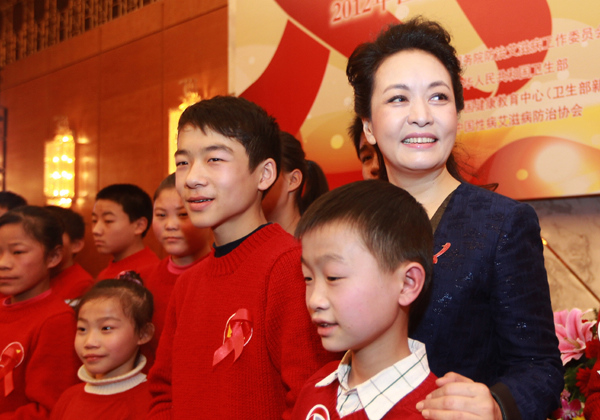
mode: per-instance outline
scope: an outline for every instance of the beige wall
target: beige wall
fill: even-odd
[[[90,223],[94,196],[98,190],[109,184],[126,182],[139,185],[151,195],[167,173],[168,158],[167,153],[168,109],[177,106],[183,93],[181,79],[196,78],[201,96],[227,93],[227,0],[165,0],[147,6],[86,33],[9,65],[1,71],[0,104],[8,108],[7,189],[20,193],[32,204],[43,205],[43,164],[44,142],[54,136],[56,127],[55,116],[66,116],[77,140],[85,139],[88,144],[79,144],[77,154],[77,201],[73,209],[84,215],[88,227],[86,246],[78,261],[94,275],[108,263],[108,257],[97,254],[91,240]],[[162,255],[160,247],[150,233],[146,243]]]

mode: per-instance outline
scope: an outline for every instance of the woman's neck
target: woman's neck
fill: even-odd
[[[429,217],[431,219],[439,207],[450,193],[454,191],[460,184],[448,171],[445,166],[441,171],[425,175],[419,174],[412,176],[408,176],[405,174],[398,174],[388,173],[389,179],[391,183],[406,190],[424,207]]]

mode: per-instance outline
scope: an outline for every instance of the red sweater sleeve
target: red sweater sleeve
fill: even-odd
[[[178,303],[177,294],[177,284],[170,299],[166,314],[164,326],[156,354],[156,359],[154,364],[149,373],[149,388],[152,397],[148,419],[172,419],[172,379],[172,345],[177,323],[177,316],[176,311]]]
[[[267,333],[267,344],[270,356],[276,368],[280,371],[281,377],[287,391],[286,398],[286,410],[283,415],[283,419],[289,419],[295,402],[304,383],[327,362],[341,358],[339,354],[326,352],[323,347],[309,316],[305,302],[305,283],[301,268],[301,248],[297,247],[281,255],[273,267],[268,284],[266,317]]]
[[[63,391],[78,382],[76,371],[79,364],[74,349],[75,324],[74,315],[70,312],[63,312],[48,317],[42,326],[34,348],[31,349],[30,359],[25,376],[25,392],[29,403],[20,407],[14,411],[0,414],[0,420],[22,420],[47,419],[51,410]]]

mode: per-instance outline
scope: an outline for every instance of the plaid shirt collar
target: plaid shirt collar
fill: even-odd
[[[351,353],[348,351],[340,363],[338,369],[316,384],[317,388],[331,385],[335,380],[339,381],[337,400],[337,413],[342,417],[357,411],[364,409],[369,420],[380,420],[404,397],[417,387],[426,379],[430,372],[424,344],[419,341],[408,339],[411,355],[397,362],[393,365],[385,369],[367,381],[355,387],[350,389],[348,385],[348,379],[351,368]]]

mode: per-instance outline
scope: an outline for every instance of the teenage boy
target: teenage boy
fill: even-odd
[[[115,278],[123,271],[136,271],[143,280],[151,274],[159,260],[155,253],[143,244],[143,240],[152,223],[153,205],[150,196],[138,186],[130,184],[113,184],[104,188],[97,193],[92,215],[93,235],[96,247],[99,253],[112,255],[113,259],[106,268],[98,274],[97,280]]]
[[[173,290],[155,363],[149,378],[153,400],[149,418],[275,419],[288,416],[304,381],[318,368],[335,357],[323,350],[305,309],[299,244],[277,224],[267,224],[261,205],[262,197],[276,180],[281,156],[278,124],[262,108],[242,98],[218,96],[189,106],[181,116],[178,127],[176,186],[192,223],[199,228],[210,227],[214,233],[215,248],[208,257],[181,275]]]
[[[93,285],[94,281],[92,276],[79,264],[74,261],[75,257],[84,247],[85,225],[83,217],[78,213],[70,209],[54,206],[46,206],[47,210],[60,220],[64,228],[63,238],[62,259],[59,265],[51,270],[51,278],[50,285],[54,293],[58,295],[69,303],[80,297],[84,293]]]
[[[300,220],[296,233],[302,244],[302,265],[306,286],[306,305],[326,350],[334,352],[347,351],[342,361],[330,363],[320,370],[305,384],[294,408],[293,419],[417,419],[424,419],[415,406],[436,388],[434,375],[430,372],[424,345],[408,338],[409,314],[417,311],[431,277],[433,240],[430,222],[423,207],[407,192],[389,183],[377,179],[349,184],[327,193],[314,202]]]
[[[373,179],[380,179],[387,180],[387,174],[381,153],[377,145],[371,145],[366,139],[363,129],[363,123],[361,117],[355,116],[352,123],[348,128],[348,132],[353,142],[357,156],[361,164],[362,175],[364,180]]]

